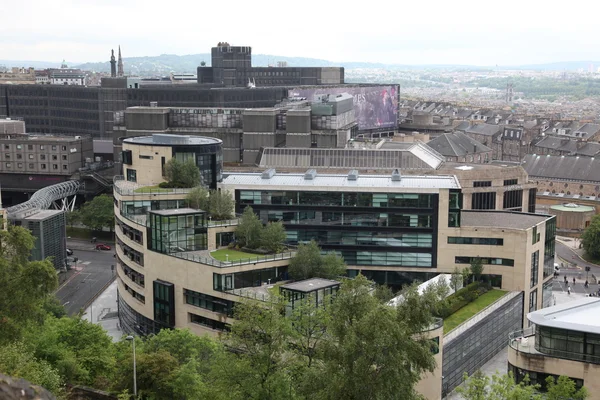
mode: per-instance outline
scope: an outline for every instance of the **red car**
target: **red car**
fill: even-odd
[[[97,250],[111,250],[111,247],[109,245],[103,244],[97,244],[95,248]]]

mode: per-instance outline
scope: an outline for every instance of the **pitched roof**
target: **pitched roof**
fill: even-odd
[[[499,133],[502,129],[501,127],[497,125],[485,124],[476,124],[466,129],[466,132],[476,134],[488,136],[493,136]]]
[[[534,145],[537,147],[567,152],[575,152],[577,149],[577,145],[575,141],[568,139],[555,136],[545,136],[539,141]]]
[[[524,157],[522,165],[531,177],[549,178],[579,181],[600,182],[600,158],[588,157],[562,156],[557,156],[528,154]]]
[[[468,121],[464,121],[462,122],[454,128],[457,131],[466,131],[471,125]]]
[[[446,157],[461,157],[466,155],[492,151],[493,150],[477,141],[470,138],[462,132],[457,132],[453,133],[445,133],[427,143],[427,145]]]

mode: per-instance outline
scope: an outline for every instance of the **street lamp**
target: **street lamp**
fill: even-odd
[[[132,341],[133,349],[133,376],[134,396],[138,397],[137,396],[137,392],[136,371],[136,363],[135,344],[135,340],[134,336],[130,335],[126,337],[126,340],[131,341]]]

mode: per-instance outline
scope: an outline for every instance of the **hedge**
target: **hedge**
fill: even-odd
[[[488,282],[474,282],[462,288],[445,299],[445,304],[440,307],[437,317],[446,318],[473,301],[486,292],[492,287]]]

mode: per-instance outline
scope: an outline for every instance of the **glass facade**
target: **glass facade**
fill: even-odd
[[[514,260],[512,259],[494,258],[480,257],[484,265],[498,265],[509,266],[514,267]],[[454,258],[456,264],[470,264],[476,257],[468,257],[458,256]]]
[[[216,143],[214,144],[177,146],[173,146],[173,157],[179,161],[184,162],[190,160],[194,161],[201,173],[204,185],[216,189],[217,183],[222,181],[222,172],[223,158],[222,143]]]
[[[530,284],[530,288],[532,288],[537,285],[538,280],[539,266],[539,251],[535,251],[531,256],[531,269]]]
[[[330,302],[339,289],[339,284],[332,286],[323,288],[309,292],[304,292],[280,287],[280,293],[287,302],[286,305],[286,315],[288,316],[292,315],[292,312],[296,306],[301,304],[305,301],[309,301],[316,307],[322,306],[324,301],[328,299],[327,301]]]
[[[540,390],[544,392],[547,388],[546,378],[552,377],[556,380],[559,376],[550,374],[533,371],[524,370],[513,365],[508,362],[508,371],[512,373],[516,382],[520,383],[524,381],[525,377],[528,377],[527,385],[540,385]],[[584,381],[580,379],[569,378],[575,382],[575,387],[579,389],[584,386]]]
[[[241,272],[226,274],[213,273],[213,289],[216,291],[225,291],[250,287],[258,287],[270,283],[275,283],[284,280],[288,280],[287,266],[279,267],[264,269]]]
[[[171,283],[159,280],[155,280],[153,283],[153,295],[154,321],[164,327],[171,328],[175,326],[175,310],[174,289],[174,285]]]
[[[165,215],[165,213],[155,212],[150,212],[149,217],[149,249],[159,252],[167,254],[188,251],[207,250],[207,227],[206,214],[203,212],[184,213],[183,211],[176,211],[176,215]]]
[[[544,265],[544,269],[543,274],[544,278],[553,275],[554,271],[555,243],[556,245],[556,218],[554,215],[552,218],[546,221],[545,238],[544,248],[545,250]]]
[[[535,326],[535,349],[542,353],[560,358],[597,364],[600,364],[600,335],[592,333],[575,331],[537,325]]]
[[[241,213],[249,204],[264,223],[275,221],[282,221],[287,231],[287,243],[296,244],[315,240],[324,251],[335,251],[342,256],[348,265],[372,265],[435,268],[437,242],[438,194],[398,193],[371,193],[330,191],[326,192],[314,191],[279,191],[235,190],[237,212]],[[452,191],[451,196],[451,205],[455,223],[459,224],[461,201],[461,191]]]
[[[542,308],[553,306],[555,302],[554,303],[553,288],[553,281],[551,278],[550,280],[546,282],[543,284],[542,293]]]
[[[184,289],[184,296],[186,304],[188,304],[211,311],[223,314],[232,317],[235,303],[229,300],[219,298],[202,293],[186,289]]]
[[[448,225],[448,227],[460,227],[460,211],[462,208],[462,195],[459,190],[450,190],[449,197]]]
[[[448,244],[457,244],[480,245],[486,245],[503,246],[503,239],[499,238],[480,238],[472,237],[474,238],[468,237],[448,237],[447,240]]]
[[[223,331],[229,331],[231,327],[227,324],[222,322],[198,315],[192,313],[188,313],[189,318],[189,322],[203,326],[214,330]]]

